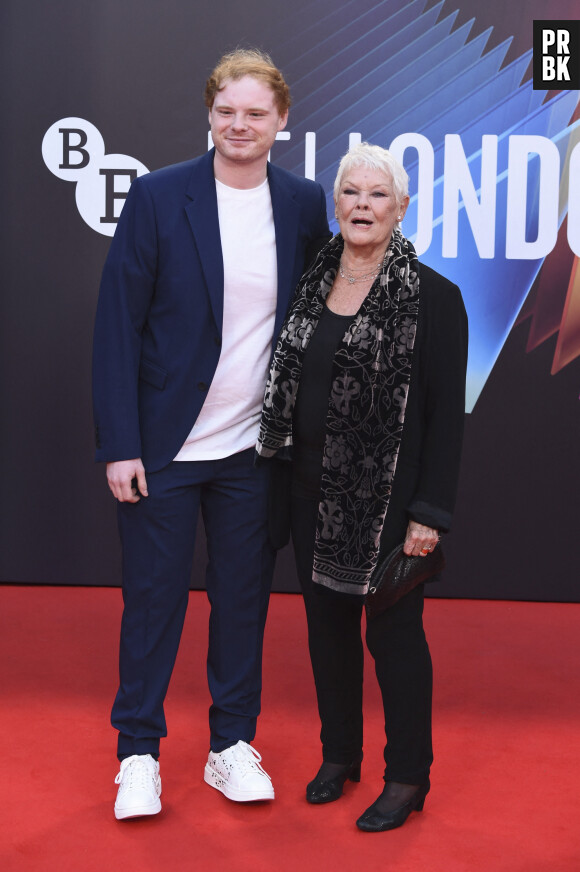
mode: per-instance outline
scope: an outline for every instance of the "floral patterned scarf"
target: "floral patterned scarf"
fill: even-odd
[[[313,581],[336,591],[364,596],[378,557],[381,534],[389,502],[403,428],[419,306],[419,266],[413,245],[397,230],[393,231],[384,265],[339,345],[334,358],[322,466],[321,491],[314,552]],[[339,234],[324,247],[310,269],[302,278],[276,346],[267,385],[257,451],[263,457],[291,458],[293,410],[299,386],[304,353],[315,330],[338,269],[344,244]]]

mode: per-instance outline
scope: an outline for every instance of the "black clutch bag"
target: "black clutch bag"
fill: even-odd
[[[442,571],[445,566],[445,559],[440,543],[428,554],[424,556],[405,556],[402,543],[392,551],[378,563],[373,572],[370,580],[369,589],[365,599],[365,606],[367,619],[371,619],[391,606],[418,585],[428,580],[433,576]]]

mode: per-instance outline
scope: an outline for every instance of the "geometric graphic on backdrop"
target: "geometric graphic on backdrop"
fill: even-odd
[[[278,151],[287,169],[316,177],[327,193],[329,218],[333,218],[332,187],[339,159],[353,141],[362,139],[398,151],[409,174],[412,196],[403,227],[424,261],[460,286],[470,321],[467,411],[472,410],[545,260],[554,247],[569,205],[580,204],[578,151],[573,153],[578,122],[572,123],[580,92],[565,89],[547,101],[547,90],[534,90],[532,80],[522,82],[532,58],[532,50],[503,67],[511,38],[487,50],[491,27],[471,38],[474,18],[455,28],[457,10],[441,18],[443,2],[426,8],[426,0],[384,0],[371,6],[348,0],[340,9],[326,0],[318,0],[311,24],[280,45],[276,55],[293,86],[294,110],[289,147]],[[580,221],[577,207],[569,228],[568,248],[580,255]]]
[[[42,156],[49,170],[61,179],[76,183],[75,199],[79,212],[86,223],[94,230],[104,235],[113,236],[119,216],[131,183],[135,178],[148,172],[147,167],[135,158],[121,154],[106,154],[103,137],[94,125],[82,118],[70,117],[56,122],[46,131],[42,144]]]
[[[527,347],[529,353],[553,335],[557,334],[557,340],[550,374],[556,374],[580,355],[580,276],[579,259],[568,246],[566,219],[561,226],[556,246],[544,263],[534,287],[534,292],[527,300],[518,318],[517,324],[530,319]],[[573,139],[580,137],[580,131],[576,130],[570,141],[570,148]],[[562,187],[566,188],[566,180],[564,176]],[[578,203],[578,192],[574,202]],[[570,207],[575,208],[572,201]]]

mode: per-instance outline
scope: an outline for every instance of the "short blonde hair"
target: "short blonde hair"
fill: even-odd
[[[246,76],[250,76],[261,81],[272,89],[274,94],[275,102],[280,115],[286,114],[291,104],[290,90],[281,72],[274,64],[270,56],[258,49],[237,49],[223,56],[207,79],[204,94],[205,105],[211,110],[217,93],[223,88],[226,80],[238,80]]]
[[[364,166],[374,170],[378,170],[391,177],[394,191],[397,202],[399,206],[408,195],[408,185],[409,177],[401,163],[397,160],[391,152],[379,146],[363,142],[350,149],[341,159],[334,185],[334,200],[337,201],[343,178],[353,167]]]

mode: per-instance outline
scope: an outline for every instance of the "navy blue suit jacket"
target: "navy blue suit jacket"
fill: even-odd
[[[135,178],[123,208],[103,272],[96,318],[93,355],[93,390],[97,460],[110,462],[141,457],[146,470],[154,471],[167,465],[177,455],[197,418],[214,375],[220,354],[223,308],[223,267],[212,151],[198,158]],[[268,164],[268,174],[276,236],[278,288],[274,341],[280,329],[294,289],[306,265],[330,235],[324,193],[320,185]]]

